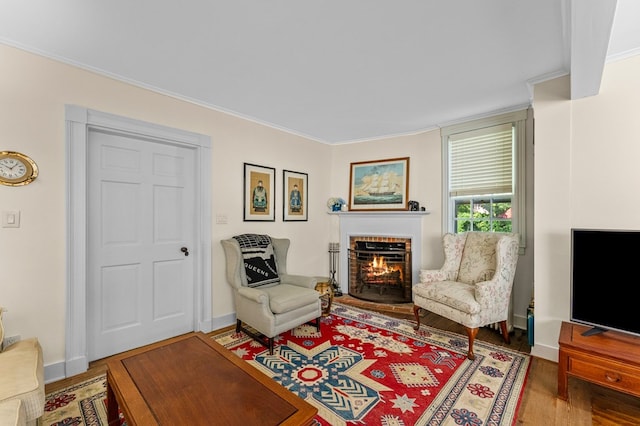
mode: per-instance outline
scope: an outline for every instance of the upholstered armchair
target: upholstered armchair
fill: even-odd
[[[0,306],[0,425],[22,425],[33,426],[41,424],[41,419],[44,413],[45,398],[44,368],[42,347],[36,337],[27,338],[14,343],[6,347],[2,347],[4,332],[2,321],[3,308]]]
[[[413,286],[414,313],[417,323],[415,329],[420,327],[420,309],[430,311],[463,325],[468,336],[468,359],[474,359],[473,344],[480,327],[498,322],[505,342],[510,342],[507,324],[513,283],[518,258],[519,234],[504,233],[466,232],[458,234],[445,234],[443,238],[445,261],[440,270],[420,270],[420,283]]]
[[[221,241],[226,257],[226,278],[233,291],[236,313],[236,332],[242,331],[269,348],[269,353],[273,354],[275,337],[281,333],[315,320],[316,329],[320,332],[321,307],[320,294],[314,289],[317,282],[316,277],[289,274],[287,270],[287,255],[291,240],[283,238],[273,238],[266,235],[244,234]],[[243,327],[243,323],[255,329],[257,333]]]

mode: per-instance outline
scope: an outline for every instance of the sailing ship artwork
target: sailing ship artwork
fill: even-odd
[[[352,163],[351,173],[350,204],[352,210],[407,210],[408,173],[409,157],[396,159],[368,162]]]
[[[375,203],[396,204],[402,202],[402,192],[401,181],[402,177],[396,170],[379,170],[382,169],[388,169],[391,167],[383,166],[374,166],[368,173],[356,178],[355,204],[370,204]]]

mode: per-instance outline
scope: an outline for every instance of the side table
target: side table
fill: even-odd
[[[640,337],[625,334],[613,331],[607,331],[600,334],[585,336],[581,333],[590,329],[590,327],[567,322],[562,322],[559,340],[558,387],[558,397],[564,400],[568,399],[568,375],[635,396],[640,396]]]
[[[329,281],[325,281],[323,282],[318,282],[315,287],[315,290],[319,292],[321,301],[322,312],[322,316],[329,316],[334,294],[333,287]]]

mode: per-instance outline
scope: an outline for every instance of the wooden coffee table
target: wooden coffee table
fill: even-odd
[[[122,411],[128,426],[143,425],[250,425],[312,425],[317,409],[250,365],[203,333],[189,333],[116,356],[108,362],[107,381],[107,409],[109,425],[119,425],[118,405]]]

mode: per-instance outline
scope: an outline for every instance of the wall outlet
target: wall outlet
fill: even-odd
[[[11,336],[4,338],[3,343],[3,348],[7,348],[9,346],[21,340],[21,336],[19,335],[14,335],[16,336]]]

